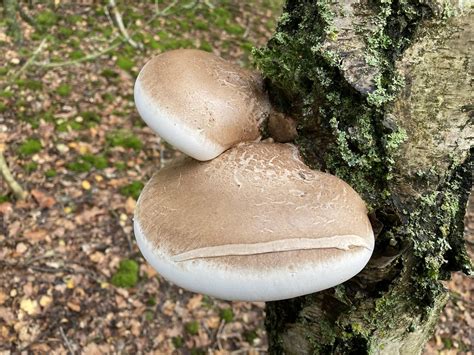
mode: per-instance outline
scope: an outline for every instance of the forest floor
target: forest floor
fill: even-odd
[[[141,352],[201,354],[258,354],[266,351],[263,303],[227,302],[184,291],[161,278],[143,259],[133,239],[132,216],[138,194],[151,175],[176,154],[144,125],[138,116],[133,103],[133,84],[140,68],[154,54],[177,48],[201,48],[248,67],[251,47],[264,45],[274,28],[281,0],[220,1],[218,7],[211,1],[159,1],[112,9],[91,1],[62,3],[58,1],[23,9],[35,20],[35,27],[21,22],[23,41],[20,46],[5,34],[6,18],[0,19],[0,128],[0,147],[15,178],[30,194],[26,200],[16,202],[4,181],[0,179],[0,354],[17,353],[27,350],[36,353],[137,353]],[[427,347],[427,353],[466,353],[474,343],[468,330],[474,327],[471,315],[474,307],[472,279],[456,274],[448,284],[452,295],[435,335]],[[132,41],[125,40],[117,25],[114,10],[118,10]],[[474,231],[474,212],[467,223]],[[470,233],[471,248],[474,234]]]

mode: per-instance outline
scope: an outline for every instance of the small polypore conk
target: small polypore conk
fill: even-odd
[[[157,172],[144,189],[137,204],[134,221],[135,233],[139,247],[147,260],[160,274],[183,288],[229,300],[266,301],[290,298],[322,290],[337,285],[356,275],[368,261],[374,248],[374,237],[364,202],[352,188],[337,177],[309,169],[300,159],[296,149],[293,145],[261,142],[238,144],[211,161],[201,162],[187,158]]]
[[[135,102],[139,113],[145,122],[161,137],[189,156],[202,161],[213,159],[224,151],[240,142],[259,140],[263,125],[276,120],[282,122],[281,115],[274,110],[264,89],[263,80],[258,73],[249,71],[207,52],[189,49],[182,49],[163,53],[153,58],[143,67],[136,81],[134,91]],[[280,124],[279,126],[289,128],[277,131],[276,141],[291,141],[296,133],[293,120],[286,117],[287,125]]]

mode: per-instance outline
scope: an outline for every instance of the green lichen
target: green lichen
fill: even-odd
[[[111,280],[111,284],[117,287],[128,288],[135,287],[138,282],[138,278],[139,266],[137,262],[129,259],[125,259],[120,262],[119,267],[116,273],[112,276]]]

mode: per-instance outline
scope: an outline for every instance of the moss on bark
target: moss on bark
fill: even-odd
[[[403,351],[420,352],[446,300],[446,294],[439,280],[448,278],[450,271],[470,269],[463,242],[463,217],[471,185],[472,157],[466,149],[470,145],[463,141],[462,149],[442,148],[443,160],[451,162],[433,169],[404,170],[411,160],[419,158],[422,153],[406,151],[416,135],[406,123],[412,115],[413,100],[423,99],[427,104],[438,98],[407,95],[405,80],[424,79],[411,65],[405,73],[398,64],[407,58],[407,49],[428,38],[433,32],[452,40],[449,21],[455,11],[445,4],[414,1],[351,1],[340,4],[323,1],[288,1],[276,32],[265,48],[254,51],[255,62],[268,80],[268,87],[275,105],[298,119],[298,146],[308,165],[336,174],[349,183],[363,196],[369,207],[374,228],[378,233],[374,256],[364,271],[353,279],[333,289],[292,300],[268,303],[266,322],[272,351],[276,353],[394,353]],[[437,129],[452,132],[457,129],[445,122],[451,113],[444,107],[438,106],[437,113]],[[396,109],[401,96],[412,105],[402,112]],[[468,75],[455,66],[449,69],[462,81]],[[458,95],[456,105],[466,107],[466,95]],[[443,139],[432,140],[428,149],[438,149]],[[429,109],[421,121],[431,120]],[[463,60],[465,55],[461,50],[457,59]],[[419,124],[416,134],[425,129]],[[467,122],[468,115],[457,119]],[[463,84],[452,91],[463,90]],[[437,85],[435,78],[429,85]]]

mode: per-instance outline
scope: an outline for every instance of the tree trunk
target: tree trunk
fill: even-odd
[[[367,201],[376,237],[376,249],[370,262],[360,274],[342,285],[322,292],[290,300],[267,303],[267,325],[271,353],[305,354],[310,353],[334,353],[419,354],[431,334],[448,296],[440,281],[449,278],[451,270],[469,272],[470,268],[463,237],[463,219],[472,182],[472,151],[474,104],[472,96],[474,13],[470,5],[442,0],[347,0],[343,2],[288,0],[276,32],[266,47],[254,52],[256,64],[267,78],[269,91],[275,104],[282,110],[298,119],[298,146],[308,165],[337,175],[353,186]]]
[[[23,38],[21,28],[17,19],[17,12],[18,4],[17,0],[3,0],[5,20],[7,27],[7,31],[8,35],[12,37],[17,44],[21,43]]]

